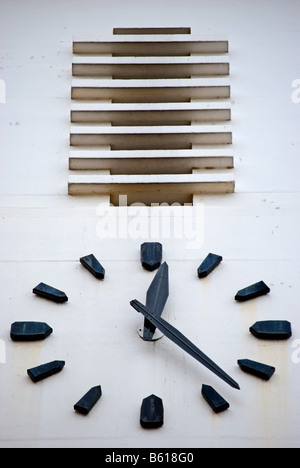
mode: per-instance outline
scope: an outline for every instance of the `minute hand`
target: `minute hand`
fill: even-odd
[[[172,341],[194,358],[210,370],[227,383],[234,388],[240,389],[239,385],[227,374],[219,367],[190,341],[180,332],[166,321],[160,317],[156,317],[150,312],[148,308],[136,300],[130,302],[131,306],[141,313],[157,328],[166,336]]]

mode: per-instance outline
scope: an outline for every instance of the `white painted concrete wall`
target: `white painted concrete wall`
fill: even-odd
[[[300,108],[297,91],[291,83],[300,77],[299,37],[300,33],[300,5],[298,0],[257,1],[209,0],[166,1],[154,0],[150,2],[111,0],[38,1],[2,0],[0,6],[0,76],[1,82],[0,111],[1,130],[0,183],[1,306],[0,327],[0,447],[299,447],[300,405],[298,394],[300,379],[299,349],[300,327],[298,305],[299,257],[298,241],[300,202],[299,192]],[[163,316],[180,329],[241,384],[240,392],[232,389],[165,339],[153,345],[145,343],[136,334],[142,318],[128,305],[131,298],[142,300],[154,275],[143,270],[139,260],[140,245],[145,239],[138,236],[135,216],[126,221],[124,208],[121,234],[105,239],[101,235],[101,198],[74,198],[67,195],[72,36],[82,34],[109,34],[117,26],[175,26],[191,26],[193,34],[225,34],[230,42],[232,105],[236,190],[235,195],[198,197],[198,230],[193,231],[201,244],[192,246],[185,237],[160,239],[164,247],[164,258],[170,266],[170,296]],[[33,344],[13,343],[9,337],[10,324],[18,320],[40,320],[51,324],[55,333],[45,341]],[[255,320],[286,319],[292,322],[293,338],[286,342],[272,343],[257,340],[247,331]],[[158,431],[145,431],[138,425],[141,400],[152,392],[164,399],[166,424]],[[66,366],[62,374],[35,385],[27,378],[26,369],[54,359],[65,359]],[[235,362],[241,358],[249,358],[274,365],[278,371],[268,383],[242,373]],[[73,412],[73,405],[90,387],[102,384],[103,397],[90,415],[85,418]],[[236,290],[262,279],[271,287],[270,295],[242,305],[233,301]],[[231,404],[230,410],[216,417],[201,397],[202,383],[213,385]],[[70,298],[67,304],[55,305],[34,296],[31,291],[41,280],[65,291]],[[212,276],[201,282],[197,277],[196,269],[209,251],[223,255],[224,260]],[[79,257],[93,252],[106,268],[105,282],[98,282],[79,264]]]

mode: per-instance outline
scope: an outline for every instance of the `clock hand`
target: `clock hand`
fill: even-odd
[[[166,336],[172,341],[185,351],[227,383],[234,388],[240,389],[239,385],[228,375],[209,358],[191,342],[180,332],[166,321],[160,317],[157,317],[152,314],[147,307],[142,304],[136,300],[130,302],[131,306],[141,313],[157,328]]]
[[[146,306],[153,314],[155,316],[159,317],[162,313],[169,295],[169,287],[168,266],[166,262],[161,265],[156,274],[147,292]],[[146,317],[144,322],[143,339],[146,341],[151,341],[155,332],[156,328]]]

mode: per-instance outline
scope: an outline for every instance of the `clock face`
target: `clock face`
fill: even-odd
[[[190,274],[191,282],[188,292],[195,302],[185,299],[184,291],[174,287],[173,280],[176,276],[176,262],[162,262],[163,255],[158,255],[155,268],[145,267],[145,247],[143,245],[140,266],[125,279],[130,285],[130,295],[139,297],[145,303],[131,299],[132,309],[121,292],[117,293],[117,284],[122,282],[116,265],[105,269],[94,254],[81,257],[75,269],[78,280],[66,293],[53,285],[42,283],[33,288],[32,305],[39,308],[39,315],[48,321],[18,321],[11,324],[11,352],[22,357],[12,378],[19,383],[16,393],[19,399],[21,389],[32,404],[24,412],[32,411],[34,418],[40,413],[43,421],[50,420],[59,433],[58,421],[72,420],[70,428],[72,435],[86,427],[96,429],[101,421],[109,421],[109,428],[115,427],[119,435],[126,427],[129,434],[141,434],[142,440],[154,441],[156,437],[149,428],[164,432],[176,426],[177,414],[195,412],[214,421],[214,415],[225,412],[235,419],[243,406],[243,387],[247,386],[254,391],[258,381],[264,382],[265,387],[259,387],[265,396],[272,391],[272,383],[277,374],[272,359],[262,362],[256,359],[262,346],[268,348],[271,358],[292,333],[290,321],[284,320],[258,320],[254,313],[252,327],[236,326],[241,317],[236,317],[235,326],[226,319],[222,324],[214,322],[214,307],[221,298],[213,293],[230,267],[220,255],[209,254],[193,275],[185,265],[179,277]],[[242,312],[237,308],[240,296],[243,303],[254,304],[266,295],[271,299],[270,288],[260,281],[238,291],[233,291],[230,298],[225,298],[237,316]],[[242,340],[249,338],[249,355],[240,355],[239,347]],[[110,307],[103,310],[104,295],[109,296]],[[205,353],[210,352],[210,358],[199,348],[206,343]],[[238,382],[242,381],[241,392],[236,393],[234,389],[239,389]],[[221,419],[219,424],[226,428],[226,419]],[[54,400],[56,405],[52,413],[49,409]],[[151,255],[156,251],[152,245]],[[186,301],[190,306],[182,307]],[[175,306],[179,299],[180,307]],[[211,358],[219,361],[217,365]]]

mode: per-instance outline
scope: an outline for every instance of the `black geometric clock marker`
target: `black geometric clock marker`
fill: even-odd
[[[224,411],[228,409],[230,406],[228,402],[212,387],[207,385],[203,385],[202,388],[202,394],[204,398],[214,411],[215,413],[219,413]]]
[[[162,244],[161,244],[157,242],[146,242],[141,245],[141,259],[142,265],[145,269],[149,271],[153,271],[157,269],[160,265],[162,260]]]
[[[162,313],[169,295],[169,285],[168,266],[165,261],[159,268],[147,292],[146,302],[146,306],[152,311],[153,315],[159,317]],[[143,339],[146,341],[152,341],[156,328],[146,317],[144,321]]]
[[[65,365],[65,361],[53,361],[27,370],[27,372],[29,376],[34,383],[36,383],[40,381],[58,373],[61,372]]]
[[[164,410],[163,403],[162,399],[154,395],[150,395],[150,396],[144,399],[141,406],[140,423],[142,427],[148,429],[157,428],[161,427],[164,423]]]
[[[95,386],[88,391],[74,406],[74,410],[80,413],[85,415],[89,414],[89,413],[98,401],[102,395],[102,391],[101,386]]]
[[[204,278],[208,276],[221,262],[224,259],[220,256],[212,253],[209,253],[205,260],[203,262],[199,267],[197,271],[198,271],[198,277],[200,278]]]
[[[288,339],[292,336],[292,332],[291,323],[287,321],[280,321],[282,320],[274,321],[269,320],[267,321],[259,321],[255,323],[251,328],[250,326],[250,331],[255,337],[260,339],[277,340],[284,340]]]
[[[47,324],[43,322],[16,322],[11,325],[10,337],[14,341],[35,341],[42,340],[48,337],[54,330]]]
[[[80,258],[80,261],[83,266],[98,279],[104,279],[105,275],[105,270],[103,267],[93,254],[90,254],[90,255],[83,257]]]
[[[130,301],[131,306],[141,313],[157,328],[167,337],[199,362],[206,367],[231,386],[236,389],[240,389],[239,385],[228,375],[209,358],[190,341],[180,332],[177,329],[160,317],[155,317],[151,311],[137,300]]]
[[[258,377],[264,380],[268,381],[276,371],[275,367],[271,366],[258,362],[247,359],[242,359],[244,360],[238,360],[238,364],[243,371]]]
[[[41,282],[40,284],[33,289],[33,293],[39,296],[53,301],[57,303],[62,303],[68,301],[68,297],[67,296],[64,292],[50,286],[46,284]]]
[[[235,299],[240,302],[244,302],[248,300],[256,298],[269,293],[270,292],[270,288],[262,281],[258,282],[241,290],[236,294]]]

